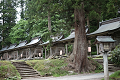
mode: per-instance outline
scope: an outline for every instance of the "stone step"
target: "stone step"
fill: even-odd
[[[15,68],[19,71],[34,71],[34,69],[30,69],[26,68],[28,69],[24,68]]]
[[[17,67],[16,68],[20,74],[22,78],[35,77],[40,77],[40,75],[36,72],[38,71],[35,71],[32,67],[28,65],[24,62],[13,62],[13,65]]]
[[[34,77],[40,77],[40,75],[21,75],[22,78]]]
[[[32,72],[30,73],[19,73],[22,75],[38,75],[40,74],[33,72],[35,73]]]
[[[21,71],[19,70],[20,73],[35,73],[37,72],[33,70],[29,71],[23,71],[25,70]]]
[[[13,65],[27,65],[29,64],[23,63],[13,63]]]
[[[16,68],[22,68],[33,69],[32,67],[28,66],[16,66]]]

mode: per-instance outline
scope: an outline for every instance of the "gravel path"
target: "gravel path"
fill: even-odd
[[[45,77],[35,78],[21,79],[22,80],[100,80],[104,77],[104,73],[91,73],[89,74],[84,74],[72,75],[59,77]],[[114,72],[110,72],[109,75],[110,75]]]

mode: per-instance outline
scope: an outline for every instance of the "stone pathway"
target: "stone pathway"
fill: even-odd
[[[84,74],[72,75],[59,77],[46,77],[34,78],[22,79],[23,80],[102,80],[100,79],[104,78],[104,73],[92,73],[88,74]],[[114,72],[110,72],[109,75],[110,75]]]

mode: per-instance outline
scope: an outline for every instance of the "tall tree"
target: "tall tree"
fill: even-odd
[[[19,1],[20,5],[21,11],[20,17],[21,15],[21,19],[24,19],[25,11],[25,0],[21,0]]]
[[[1,2],[2,6],[2,11],[1,9],[2,17],[1,18],[3,22],[1,27],[2,33],[2,35],[1,35],[3,38],[2,44],[5,45],[11,44],[10,43],[10,39],[9,34],[12,27],[14,27],[15,23],[16,15],[16,4],[17,6],[16,0],[4,0]]]

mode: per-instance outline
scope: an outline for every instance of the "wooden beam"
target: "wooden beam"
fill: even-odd
[[[97,54],[98,56],[99,52],[98,43],[97,45],[96,43]]]
[[[66,53],[68,56],[68,44],[66,44]]]
[[[52,48],[50,46],[50,57],[52,54]]]
[[[45,60],[46,58],[46,46],[45,48]]]
[[[17,57],[16,60],[18,57],[18,50],[17,53]]]

